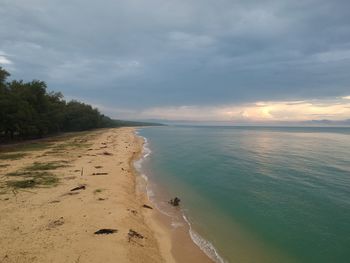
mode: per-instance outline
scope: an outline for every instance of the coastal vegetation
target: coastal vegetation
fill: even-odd
[[[6,181],[6,185],[14,189],[21,188],[47,187],[54,186],[59,182],[59,179],[53,173],[49,172],[30,172],[32,173],[22,174],[22,176],[24,176],[17,180],[12,180]]]
[[[62,179],[69,180],[76,178],[72,175],[66,177],[64,172],[71,166],[72,159],[81,158],[83,154],[91,144],[86,142],[94,140],[95,136],[102,131],[85,131],[78,132],[65,133],[58,136],[54,136],[40,140],[34,140],[34,142],[27,142],[4,145],[0,149],[0,172],[3,176],[0,182],[0,195],[5,194],[13,190],[17,193],[19,190],[39,188],[55,187],[60,183]],[[82,171],[81,169],[73,169],[69,172],[74,173]]]
[[[67,161],[54,161],[52,162],[35,162],[31,165],[19,170],[6,174],[6,176],[16,178],[16,180],[10,180],[5,182],[7,186],[15,189],[18,188],[27,188],[55,186],[59,182],[59,178],[51,171],[63,167],[67,167]]]
[[[25,153],[4,153],[6,154],[1,154],[0,156],[0,160],[15,160],[20,159],[26,155]]]
[[[18,80],[6,81],[10,75],[7,71],[0,67],[0,137],[2,141],[7,140],[19,139],[38,138],[53,134],[64,132],[83,131],[98,128],[129,126],[134,126],[155,125],[150,123],[124,121],[114,120],[100,113],[98,109],[94,108],[90,105],[74,100],[68,101],[64,100],[63,94],[59,92],[47,91],[47,86],[44,81],[36,80],[29,82]]]

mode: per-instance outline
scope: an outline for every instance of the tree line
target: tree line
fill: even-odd
[[[74,100],[66,102],[61,92],[48,92],[46,82],[35,80],[28,82],[13,80],[8,82],[7,80],[10,75],[7,71],[0,67],[0,137],[7,139],[22,138],[36,138],[56,133],[74,131],[81,131],[98,128],[109,127],[123,126],[123,122],[114,120],[102,114],[95,108],[90,105]],[[146,123],[125,122],[132,126],[142,125]]]

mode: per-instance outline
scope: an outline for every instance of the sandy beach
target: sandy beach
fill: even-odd
[[[136,191],[136,177],[132,162],[141,155],[143,140],[135,135],[133,128],[120,128],[118,129],[106,129],[83,133],[71,134],[58,138],[43,141],[0,154],[0,262],[168,262],[179,262],[188,259],[188,255],[199,255],[187,262],[204,262],[200,259],[210,262],[205,256],[190,240],[188,235],[183,239],[192,250],[182,253],[182,249],[172,245],[180,240],[174,240],[170,229],[166,225],[166,219],[162,219],[156,210],[143,207],[144,203],[151,206],[144,193]],[[176,258],[174,252],[179,253]]]

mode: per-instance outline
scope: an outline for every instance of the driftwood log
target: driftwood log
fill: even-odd
[[[101,229],[95,232],[93,233],[97,235],[106,234],[112,234],[117,232],[119,230],[113,229]]]

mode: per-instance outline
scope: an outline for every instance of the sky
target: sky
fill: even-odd
[[[274,1],[246,0],[105,0],[96,1],[76,0],[0,0],[0,65],[12,73],[12,78],[26,80],[39,79],[46,82],[50,90],[61,91],[67,99],[76,99],[93,105],[109,116],[121,119],[144,119],[198,121],[220,121],[233,123],[326,120],[340,121],[350,118],[350,0],[278,0]]]

